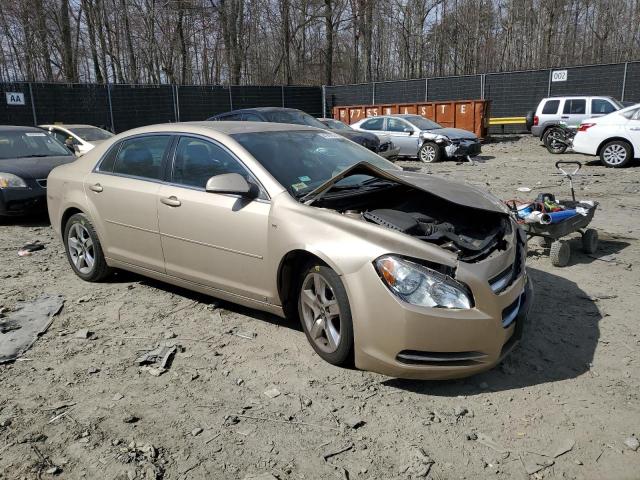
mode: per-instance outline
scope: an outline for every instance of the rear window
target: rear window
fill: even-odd
[[[564,106],[563,113],[566,114],[586,114],[586,99],[567,99]]]
[[[542,110],[542,114],[556,114],[558,113],[558,109],[560,102],[559,100],[548,100],[544,105],[543,109]]]

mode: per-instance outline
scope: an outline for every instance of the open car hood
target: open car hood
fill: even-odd
[[[309,206],[321,198],[339,181],[349,176],[363,174],[392,181],[421,190],[450,202],[469,208],[506,214],[510,214],[508,208],[490,193],[470,185],[431,175],[395,170],[387,170],[381,169],[367,162],[360,162],[344,170],[304,196],[301,201]]]

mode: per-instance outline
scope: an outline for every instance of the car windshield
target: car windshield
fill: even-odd
[[[20,158],[31,157],[66,156],[70,156],[73,154],[68,149],[52,136],[44,132],[30,131],[14,131],[0,131],[0,159]]]
[[[263,115],[267,118],[269,122],[297,124],[311,126],[324,129],[326,126],[312,116],[300,111],[277,110],[279,111],[271,111],[263,112]]]
[[[339,130],[353,130],[352,128],[340,121],[331,119],[327,119],[329,120],[324,120],[324,122],[329,128]]]
[[[81,138],[82,140],[90,142],[93,141],[99,141],[108,139],[114,136],[111,132],[95,127],[79,127],[69,129],[72,133]]]
[[[418,115],[415,115],[403,117],[403,118],[408,121],[416,127],[422,130],[431,130],[444,128],[441,125],[435,122]]]
[[[402,170],[398,167],[366,149],[334,133],[312,130],[308,131],[278,131],[239,133],[231,136],[237,141],[259,161],[279,183],[285,187],[294,197],[298,198],[308,193],[349,167],[361,162],[367,162],[381,169],[394,170]],[[339,181],[336,185],[356,185],[370,179],[369,175],[353,175]]]

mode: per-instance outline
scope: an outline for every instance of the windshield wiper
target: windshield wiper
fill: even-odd
[[[350,185],[335,185],[330,188],[330,190],[337,190],[341,191],[348,190],[358,190],[364,188],[371,187],[390,186],[396,184],[388,180],[377,178],[374,177],[359,183]]]
[[[23,155],[15,157],[12,158],[33,158],[31,157],[38,158],[52,156],[54,155],[40,154],[32,154],[28,155]]]

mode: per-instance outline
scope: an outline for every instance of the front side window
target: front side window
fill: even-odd
[[[377,117],[366,121],[361,124],[361,128],[367,130],[379,130],[379,131],[383,130],[384,120],[384,118],[378,117]]]
[[[250,179],[247,171],[233,156],[220,146],[208,141],[191,137],[181,137],[178,143],[173,164],[172,182],[177,184],[194,187],[205,188],[207,181],[214,176],[230,173],[239,173],[249,181]]]
[[[36,157],[61,156],[72,156],[71,152],[54,137],[42,131],[31,131],[10,130],[6,131],[0,131],[0,159]]]
[[[545,103],[541,113],[544,114],[557,114],[560,103],[560,101],[558,100],[549,100],[545,102]]]
[[[387,123],[386,130],[392,132],[403,132],[407,129],[410,129],[410,126],[403,120],[396,118],[388,118]]]
[[[566,99],[565,102],[563,112],[565,114],[586,114],[586,99]]]
[[[115,160],[113,173],[158,180],[162,178],[162,164],[164,156],[170,141],[170,136],[166,135],[150,135],[141,137],[134,138],[124,141],[122,146]]]
[[[83,140],[88,142],[95,141],[99,141],[106,140],[114,136],[112,133],[97,127],[78,127],[69,130]]]
[[[591,105],[591,114],[608,114],[613,112],[617,110],[612,103],[606,100],[600,99],[593,99]]]

